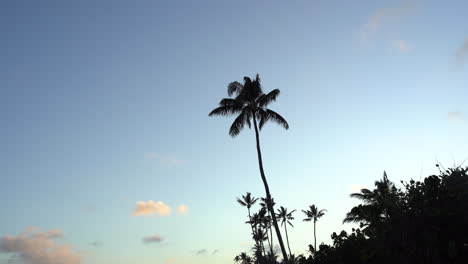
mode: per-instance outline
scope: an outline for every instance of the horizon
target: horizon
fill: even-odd
[[[468,142],[464,131],[468,126],[468,27],[464,24],[468,2],[455,0],[449,4],[436,1],[361,1],[357,4],[334,1],[301,1],[290,3],[275,1],[142,1],[136,4],[124,1],[85,1],[75,2],[49,1],[11,1],[0,4],[1,50],[1,144],[5,150],[0,157],[1,176],[0,197],[6,205],[0,215],[0,243],[15,238],[24,242],[36,237],[44,249],[55,248],[49,244],[67,246],[56,251],[70,264],[150,264],[197,264],[232,263],[235,255],[252,247],[246,222],[247,211],[235,201],[249,191],[256,197],[266,197],[258,169],[254,129],[245,128],[234,138],[228,133],[235,116],[213,118],[208,115],[226,95],[229,83],[260,74],[263,91],[281,90],[278,99],[269,106],[289,122],[289,130],[270,122],[259,132],[266,177],[276,204],[295,211],[294,228],[288,230],[292,254],[302,254],[313,241],[312,223],[303,222],[303,211],[313,204],[328,212],[317,224],[317,243],[331,243],[330,234],[357,226],[342,223],[347,211],[357,203],[349,194],[372,186],[385,173],[400,188],[400,181],[418,180],[439,173],[436,163],[448,167],[468,164]],[[25,259],[27,249],[20,248],[10,251],[0,248],[0,264],[15,263],[36,264],[34,259]]]

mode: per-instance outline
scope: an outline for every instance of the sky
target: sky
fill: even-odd
[[[259,174],[254,132],[247,129],[233,139],[227,133],[233,118],[212,118],[207,115],[226,94],[228,83],[260,74],[264,91],[280,88],[282,94],[270,107],[288,120],[291,129],[285,130],[274,124],[267,124],[260,133],[265,170],[272,194],[278,204],[296,211],[293,229],[288,230],[292,253],[306,253],[307,245],[313,242],[313,224],[303,222],[302,210],[313,204],[329,211],[317,224],[317,242],[331,242],[330,233],[352,229],[352,225],[342,223],[344,216],[357,202],[348,197],[350,193],[369,187],[385,172],[400,187],[400,180],[418,179],[437,173],[436,162],[448,167],[468,163],[468,103],[468,28],[466,24],[467,1],[265,1],[176,0],[166,1],[18,1],[0,2],[0,122],[0,201],[0,264],[197,264],[232,263],[233,257],[243,251],[249,252],[252,245],[246,220],[247,210],[236,203],[236,198],[250,191],[256,198],[265,195]]]

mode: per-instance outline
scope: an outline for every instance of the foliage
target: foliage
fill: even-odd
[[[412,180],[407,183],[403,182],[403,188],[399,189],[390,181],[385,173],[382,180],[376,182],[374,191],[363,189],[360,193],[352,194],[351,197],[360,199],[363,203],[353,208],[346,216],[344,222],[355,222],[360,224],[361,229],[353,229],[352,234],[347,234],[344,230],[340,234],[332,233],[333,246],[323,245],[309,258],[304,260],[301,264],[326,264],[379,263],[388,264],[392,263],[415,264],[420,263],[449,264],[468,263],[468,188],[468,169],[459,167],[439,172],[438,176],[434,175],[427,177],[422,182]]]
[[[309,244],[309,254],[296,256],[290,253],[288,264],[372,264],[376,263],[389,264],[399,263],[406,264],[455,264],[468,263],[468,168],[459,167],[446,170],[441,170],[439,175],[432,175],[421,181],[402,182],[402,188],[398,188],[390,181],[385,172],[382,179],[375,182],[374,190],[363,189],[358,193],[351,194],[351,198],[358,198],[362,203],[350,209],[343,222],[351,222],[359,224],[359,228],[354,229],[349,233],[343,231],[331,235],[332,245],[320,244],[317,250]],[[276,264],[276,260],[261,257],[262,259],[254,258],[252,263],[261,263]],[[277,217],[286,225],[284,216],[288,214],[285,208],[281,208],[283,217]],[[319,209],[311,207],[306,212],[319,214]],[[311,221],[315,221],[313,217],[306,214]]]

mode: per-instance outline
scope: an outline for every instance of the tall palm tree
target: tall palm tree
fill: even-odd
[[[275,216],[281,221],[281,225],[285,225],[284,226],[287,242],[288,248],[290,256],[291,257],[292,255],[290,249],[289,241],[288,237],[287,228],[288,223],[291,227],[294,227],[291,222],[295,218],[291,215],[297,210],[294,210],[290,212],[287,211],[287,208],[280,206],[280,209],[276,210],[278,211],[278,214]]]
[[[258,73],[253,81],[248,77],[244,77],[244,83],[242,84],[236,81],[229,84],[227,90],[229,98],[225,98],[220,101],[219,106],[210,112],[209,116],[219,115],[224,116],[238,114],[231,126],[228,133],[233,137],[238,135],[245,125],[251,127],[251,120],[253,122],[256,138],[256,146],[260,173],[264,186],[267,200],[271,200],[271,195],[263,167],[260,144],[259,132],[267,121],[273,121],[287,129],[289,128],[287,121],[279,114],[266,107],[277,98],[280,93],[280,89],[276,89],[266,94],[262,90]],[[278,225],[276,220],[274,208],[272,204],[268,202],[268,208],[272,217],[273,223],[282,252],[283,258],[287,260],[287,255]]]
[[[251,218],[250,208],[257,202],[258,198],[253,197],[250,192],[247,192],[246,195],[243,195],[242,198],[243,199],[237,198],[237,202],[241,205],[245,207],[247,207],[249,220],[251,222],[252,219]],[[253,225],[254,224],[250,223],[252,234],[254,233]]]
[[[313,221],[314,225],[314,250],[317,250],[316,243],[316,224],[317,220],[323,216],[327,210],[324,209],[320,210],[314,205],[310,205],[309,208],[309,210],[302,210],[302,211],[306,216],[306,218],[302,220],[305,221]]]

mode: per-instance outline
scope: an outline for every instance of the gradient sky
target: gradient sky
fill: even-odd
[[[234,199],[248,191],[259,197],[264,193],[258,170],[254,132],[247,129],[234,139],[227,134],[233,118],[209,118],[208,114],[226,94],[227,83],[260,73],[265,91],[280,88],[281,95],[271,107],[289,121],[290,129],[286,131],[274,124],[266,125],[261,135],[265,169],[275,201],[289,209],[306,209],[311,203],[329,211],[318,223],[318,241],[330,242],[330,233],[353,227],[340,224],[345,214],[356,202],[349,198],[350,193],[362,187],[371,187],[385,169],[392,181],[416,179],[436,172],[435,164],[438,160],[446,167],[462,163],[468,156],[468,28],[466,23],[467,1],[251,1],[189,0],[150,1],[3,1],[0,5],[0,119],[1,123],[0,138],[0,199],[3,203],[0,215],[1,263],[37,263],[31,250],[20,245],[6,250],[5,245],[12,241],[27,242],[39,238],[38,244],[50,249],[50,242],[65,246],[62,258],[80,257],[67,263],[106,264],[201,264],[230,263],[236,254],[250,249],[249,227],[244,224],[246,212]],[[289,231],[293,253],[304,253],[313,238],[312,224],[302,222],[302,213],[296,213],[295,228]],[[134,215],[137,201],[160,201],[171,208],[170,216],[164,206],[158,209],[162,215],[144,216]],[[176,208],[186,204],[188,211],[181,215]]]

